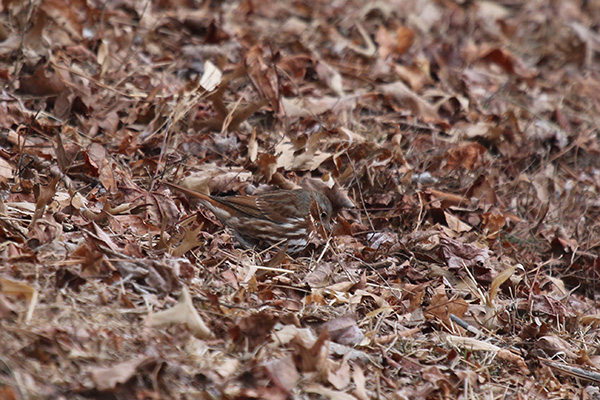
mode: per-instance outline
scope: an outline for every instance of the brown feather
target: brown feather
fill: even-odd
[[[313,235],[324,228],[328,232],[330,227],[331,205],[328,199],[321,193],[309,190],[280,190],[257,195],[244,195],[220,197],[207,195],[169,182],[164,182],[165,185],[198,199],[227,227],[232,230],[240,243],[247,248],[257,247],[266,248],[270,246],[285,247],[288,253],[297,253],[306,247]]]

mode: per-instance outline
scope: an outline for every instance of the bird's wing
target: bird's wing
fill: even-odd
[[[290,203],[290,195],[291,191],[278,191],[276,192],[263,194],[258,196],[245,196],[211,197],[215,200],[221,203],[247,215],[256,218],[269,220],[278,223],[286,222],[288,220],[285,215],[289,215],[289,211],[286,211],[285,207],[289,207],[296,204]]]
[[[207,195],[169,182],[165,181],[163,183],[171,188],[181,191],[189,196],[197,198],[203,201],[208,206],[214,207],[213,212],[218,213],[218,208],[221,207],[230,212],[235,210],[252,217],[259,218],[264,218],[255,203],[255,196],[227,196],[223,197]]]
[[[272,221],[280,223],[289,222],[290,218],[298,218],[298,212],[295,195],[294,191],[288,190],[276,191],[278,192],[268,193],[257,197],[256,203],[257,207],[265,217]]]
[[[212,198],[245,214],[255,218],[264,219],[279,223],[284,222],[287,220],[282,211],[282,205],[289,202],[289,195],[288,191],[283,192],[278,192],[270,193],[257,196],[230,196],[222,198],[214,197]]]
[[[264,218],[261,213],[256,204],[256,196],[241,196],[227,196],[225,197],[211,196],[211,199],[227,207],[231,208],[248,216],[256,218]]]

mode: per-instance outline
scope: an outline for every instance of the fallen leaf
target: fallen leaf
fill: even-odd
[[[282,387],[288,392],[292,391],[300,380],[301,376],[298,372],[292,356],[289,355],[284,358],[269,362],[265,365],[270,372],[272,378],[276,381],[277,385]]]
[[[488,299],[488,305],[492,305],[500,286],[505,282],[512,276],[519,266],[515,265],[506,269],[496,276],[492,282],[489,291],[487,301]]]
[[[204,64],[204,72],[200,80],[200,84],[205,91],[210,92],[217,88],[217,87],[221,82],[222,77],[222,73],[213,63],[208,60],[206,60]]]
[[[316,70],[318,77],[325,82],[325,83],[336,95],[340,97],[344,96],[344,92],[342,78],[339,72],[334,69],[328,64],[322,60],[319,60],[317,63]]]
[[[115,177],[115,170],[104,147],[98,143],[92,143],[85,153],[91,165],[95,167],[99,179],[107,190],[112,193],[116,191],[117,187]]]
[[[312,384],[304,387],[303,388],[305,392],[320,395],[330,400],[356,400],[356,398],[349,394],[335,390],[329,389],[319,384]]]
[[[344,390],[350,383],[351,379],[350,366],[348,363],[347,357],[344,357],[341,362],[341,364],[336,365],[337,369],[332,367],[328,369],[327,378],[328,382],[332,384],[337,390]]]
[[[139,366],[148,360],[148,358],[137,358],[139,359],[134,359],[115,364],[108,367],[96,367],[91,369],[91,378],[99,391],[108,391],[116,388],[117,384],[123,384],[130,380],[136,373]]]
[[[239,320],[236,324],[229,329],[229,335],[232,339],[234,343],[242,347],[247,347],[252,351],[258,346],[262,344],[271,336],[273,328],[278,321],[277,317],[271,313],[265,312],[257,312],[259,313],[252,314]]]
[[[355,345],[360,343],[364,337],[364,335],[356,323],[356,317],[353,315],[344,315],[346,316],[339,317],[326,322],[323,326],[323,328],[327,328],[332,341],[342,344],[349,345]]]
[[[365,387],[366,379],[361,367],[357,365],[354,365],[352,375],[352,379],[355,385],[355,389],[353,391],[354,396],[360,400],[367,400],[370,398]]]
[[[450,229],[457,233],[468,232],[472,230],[472,226],[469,225],[463,222],[458,218],[452,214],[446,211],[444,211],[444,216],[447,224]]]
[[[213,337],[212,333],[206,325],[194,307],[191,297],[187,288],[183,286],[177,305],[167,310],[155,313],[150,313],[146,321],[146,325],[155,328],[177,324],[182,324],[186,325],[190,332],[199,338],[206,339]]]
[[[570,343],[563,339],[555,335],[546,335],[539,338],[536,343],[536,347],[544,351],[550,357],[560,354],[572,359],[576,358],[576,354],[575,350]]]
[[[55,73],[51,73],[47,74],[48,66],[43,65],[39,65],[31,76],[21,78],[20,83],[19,92],[21,93],[38,96],[55,96],[67,89],[59,74]]]
[[[410,110],[418,117],[423,118],[428,121],[440,121],[440,118],[436,109],[432,105],[408,88],[404,83],[397,81],[397,82],[381,85],[380,90],[385,94],[392,96],[398,103],[402,107]]]
[[[327,369],[327,356],[329,351],[328,340],[328,332],[325,328],[314,342],[315,343],[307,343],[299,336],[294,337],[290,343],[294,353],[294,360],[298,369],[302,372],[311,372],[316,371],[326,375]]]
[[[451,314],[456,316],[462,318],[469,307],[468,303],[462,298],[449,299],[446,295],[444,287],[440,287],[432,298],[429,306],[424,310],[424,316],[428,318],[436,318],[442,321],[447,330],[453,325],[450,319]]]

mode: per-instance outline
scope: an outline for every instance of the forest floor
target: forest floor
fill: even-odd
[[[600,271],[600,2],[579,0],[533,1],[410,0],[288,1],[4,0],[0,10],[0,335],[0,399],[563,399],[600,399],[600,310],[597,302]],[[337,211],[331,233],[315,239],[303,254],[293,257],[274,251],[244,250],[211,212],[161,183],[163,179],[215,194],[252,193],[309,186],[326,192]]]

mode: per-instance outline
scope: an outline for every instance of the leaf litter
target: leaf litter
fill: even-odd
[[[0,202],[0,340],[2,344],[1,398],[191,398],[270,399],[597,398],[599,380],[597,290],[600,241],[600,172],[597,120],[600,110],[596,22],[600,9],[594,2],[478,2],[390,1],[204,2],[45,0],[38,2],[4,1],[0,13]],[[334,207],[337,221],[330,235],[311,243],[306,253],[294,259],[281,252],[243,250],[212,214],[187,198],[166,189],[164,179],[210,194],[254,193],[303,187],[324,191]]]

